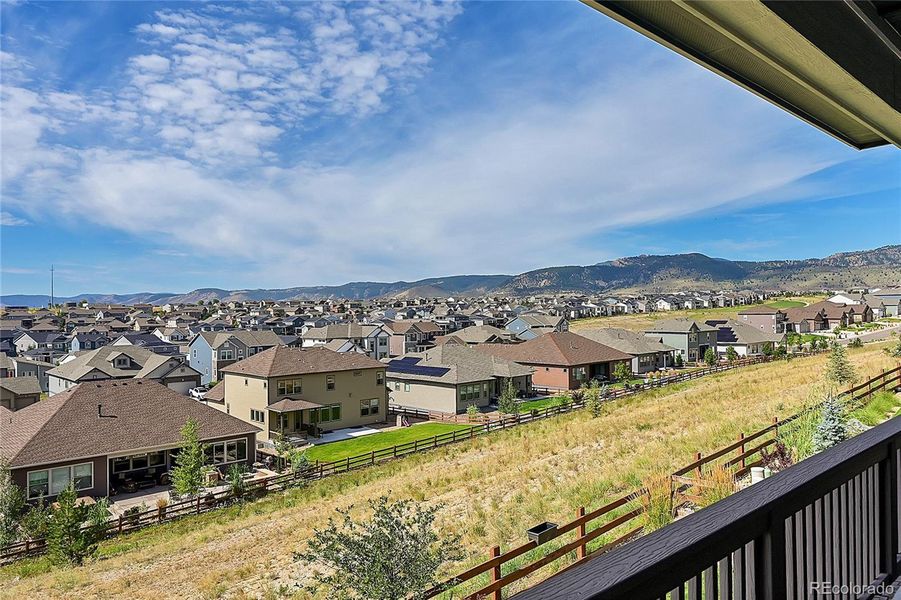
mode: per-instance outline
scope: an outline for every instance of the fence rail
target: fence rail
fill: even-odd
[[[585,407],[582,400],[513,415],[509,415],[464,429],[457,430],[334,461],[316,463],[305,469],[247,482],[242,497],[251,497],[367,467],[413,454],[472,439],[479,436],[575,411]],[[148,526],[169,522],[185,516],[201,514],[238,500],[228,489],[197,497],[173,502],[164,507],[153,508],[110,521],[106,535],[113,536],[128,533]],[[609,401],[642,391],[737,368],[771,361],[773,357],[757,357],[680,374],[647,384],[643,384],[622,390],[611,390],[604,400]],[[43,553],[46,549],[45,540],[37,539],[16,542],[0,549],[0,564]],[[901,381],[901,365],[847,391],[855,402],[896,381]],[[745,438],[746,442],[756,439],[779,425],[783,425],[800,416],[795,415]],[[743,460],[756,454],[768,445],[774,443],[775,439],[746,452]],[[702,465],[712,462],[711,456],[699,457]],[[526,551],[537,547],[533,542]],[[625,536],[620,542],[635,536]],[[877,380],[882,383],[873,387]]]
[[[634,501],[649,493],[643,488],[585,515],[583,507],[579,509],[579,518],[557,528],[556,533],[547,543],[568,532],[578,528],[579,536],[568,544],[550,551],[540,558],[501,577],[504,565],[528,552],[539,548],[542,544],[530,542],[504,553],[497,547],[492,547],[489,559],[449,579],[429,592],[428,597],[433,597],[486,573],[491,576],[491,583],[467,595],[465,599],[486,598],[500,599],[503,588],[530,575],[540,568],[562,558],[573,550],[585,547],[588,542],[618,526],[628,524],[638,526],[626,534],[590,553],[577,552],[575,562],[566,567],[567,570],[579,564],[588,556],[604,553],[639,535],[643,531],[637,520],[645,511],[642,506],[588,532],[584,529],[587,522],[599,520],[630,501]],[[739,478],[763,463],[762,452],[776,443],[779,430],[798,420],[802,416],[818,409],[822,405],[815,405],[782,420],[775,417],[772,424],[750,434],[740,434],[738,440],[705,456],[698,452],[694,461],[672,473],[670,480],[673,512],[690,501],[696,503],[700,500],[700,492],[706,485],[701,478],[705,468],[724,467],[731,469],[733,477]],[[845,391],[843,395],[848,406],[853,407],[882,389],[901,386],[901,364]],[[676,594],[669,600],[684,600],[685,596]],[[707,594],[708,599],[718,596]]]

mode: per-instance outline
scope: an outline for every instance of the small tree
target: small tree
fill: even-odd
[[[585,407],[594,418],[599,417],[602,413],[603,408],[602,404],[601,389],[600,385],[596,380],[592,380],[591,385],[581,387],[585,403]]]
[[[716,351],[712,348],[707,348],[704,355],[704,359],[705,363],[709,366],[714,366],[717,362],[717,355]]]
[[[10,470],[7,463],[0,459],[0,547],[6,546],[17,540],[19,532],[19,524],[25,508],[25,499],[21,488],[12,481]]]
[[[813,443],[815,452],[819,452],[829,448],[848,438],[848,431],[843,408],[835,397],[829,396],[824,403],[820,415],[820,420],[814,432]]]
[[[726,356],[727,360],[731,365],[734,361],[738,359],[738,354],[733,346],[728,346],[726,352]]]
[[[825,375],[827,380],[834,388],[852,383],[856,380],[856,374],[853,366],[848,359],[844,346],[839,344],[835,344],[832,349],[826,367],[826,371]]]
[[[204,445],[200,443],[198,435],[198,423],[191,418],[181,429],[182,444],[175,460],[175,464],[171,474],[172,486],[177,496],[191,496],[196,495],[203,489],[206,460]]]
[[[631,366],[629,362],[618,362],[614,368],[612,373],[613,377],[616,381],[627,382],[632,376],[632,371]]]
[[[516,391],[511,380],[508,379],[505,385],[498,402],[498,410],[503,414],[519,414],[519,408],[516,396]]]
[[[293,448],[287,453],[286,457],[290,471],[295,474],[307,468],[310,462],[305,450],[300,448]]]
[[[787,348],[782,344],[776,346],[774,351],[773,356],[778,359],[788,359]]]
[[[376,500],[368,501],[373,513],[369,520],[356,521],[350,517],[350,508],[336,511],[341,515],[340,523],[330,518],[326,529],[315,531],[305,553],[295,554],[295,559],[324,567],[325,571],[317,571],[313,576],[317,588],[322,587],[328,589],[328,597],[391,600],[402,598],[420,599],[425,597],[425,592],[438,583],[438,570],[445,562],[462,559],[459,536],[442,538],[435,532],[434,523],[438,507],[425,507],[410,500],[390,502],[386,495]]]
[[[674,366],[678,368],[679,368],[683,367],[684,363],[681,353],[676,353],[675,355],[674,362]]]
[[[901,358],[901,338],[900,336],[896,343],[884,349],[885,353],[895,358]]]
[[[71,484],[57,496],[56,506],[51,512],[47,527],[48,554],[52,563],[79,565],[94,554],[106,531],[107,505],[105,499],[91,505],[79,504],[75,487]]]
[[[829,341],[824,337],[820,337],[818,341],[818,346],[820,350],[827,350],[829,347]]]
[[[772,343],[773,342],[767,342],[763,344],[762,354],[765,356],[772,356],[774,352],[774,347]]]
[[[469,422],[474,420],[479,416],[479,411],[478,407],[474,404],[470,404],[467,408],[466,412]]]

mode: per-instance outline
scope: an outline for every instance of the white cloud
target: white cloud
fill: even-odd
[[[0,211],[0,225],[5,226],[25,226],[31,223],[25,219],[16,216],[8,212],[4,211]]]

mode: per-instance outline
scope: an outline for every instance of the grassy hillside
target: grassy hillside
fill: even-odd
[[[612,404],[601,418],[591,419],[584,411],[521,427],[376,467],[319,482],[300,490],[156,528],[105,543],[102,558],[81,568],[51,569],[42,558],[0,569],[0,598],[119,598],[306,597],[292,587],[304,577],[302,568],[291,561],[293,552],[302,548],[313,528],[322,526],[337,507],[365,505],[365,500],[384,493],[441,504],[440,521],[444,529],[461,533],[469,558],[455,569],[479,562],[493,543],[508,548],[525,540],[524,529],[545,520],[564,522],[573,518],[577,506],[596,507],[626,490],[633,490],[650,472],[669,471],[691,461],[694,451],[709,452],[735,439],[740,430],[751,431],[820,398],[821,374],[826,355],[746,368],[639,395]],[[848,351],[860,374],[874,374],[893,363],[876,344]]]
[[[609,317],[601,317],[575,320],[570,322],[570,329],[575,332],[586,329],[613,327],[627,329],[635,331],[642,331],[650,327],[657,321],[662,319],[685,318],[700,321],[711,319],[737,318],[738,312],[749,307],[743,306],[734,307],[712,308],[693,310],[686,310],[620,315]],[[775,301],[766,305],[776,308],[788,308],[806,305],[806,304],[823,300],[825,297],[805,296]]]

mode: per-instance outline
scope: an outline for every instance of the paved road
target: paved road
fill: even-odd
[[[838,343],[847,344],[856,339],[860,339],[865,342],[877,341],[890,338],[893,333],[901,334],[901,325],[891,327],[853,337],[849,337],[844,339],[840,339]]]

